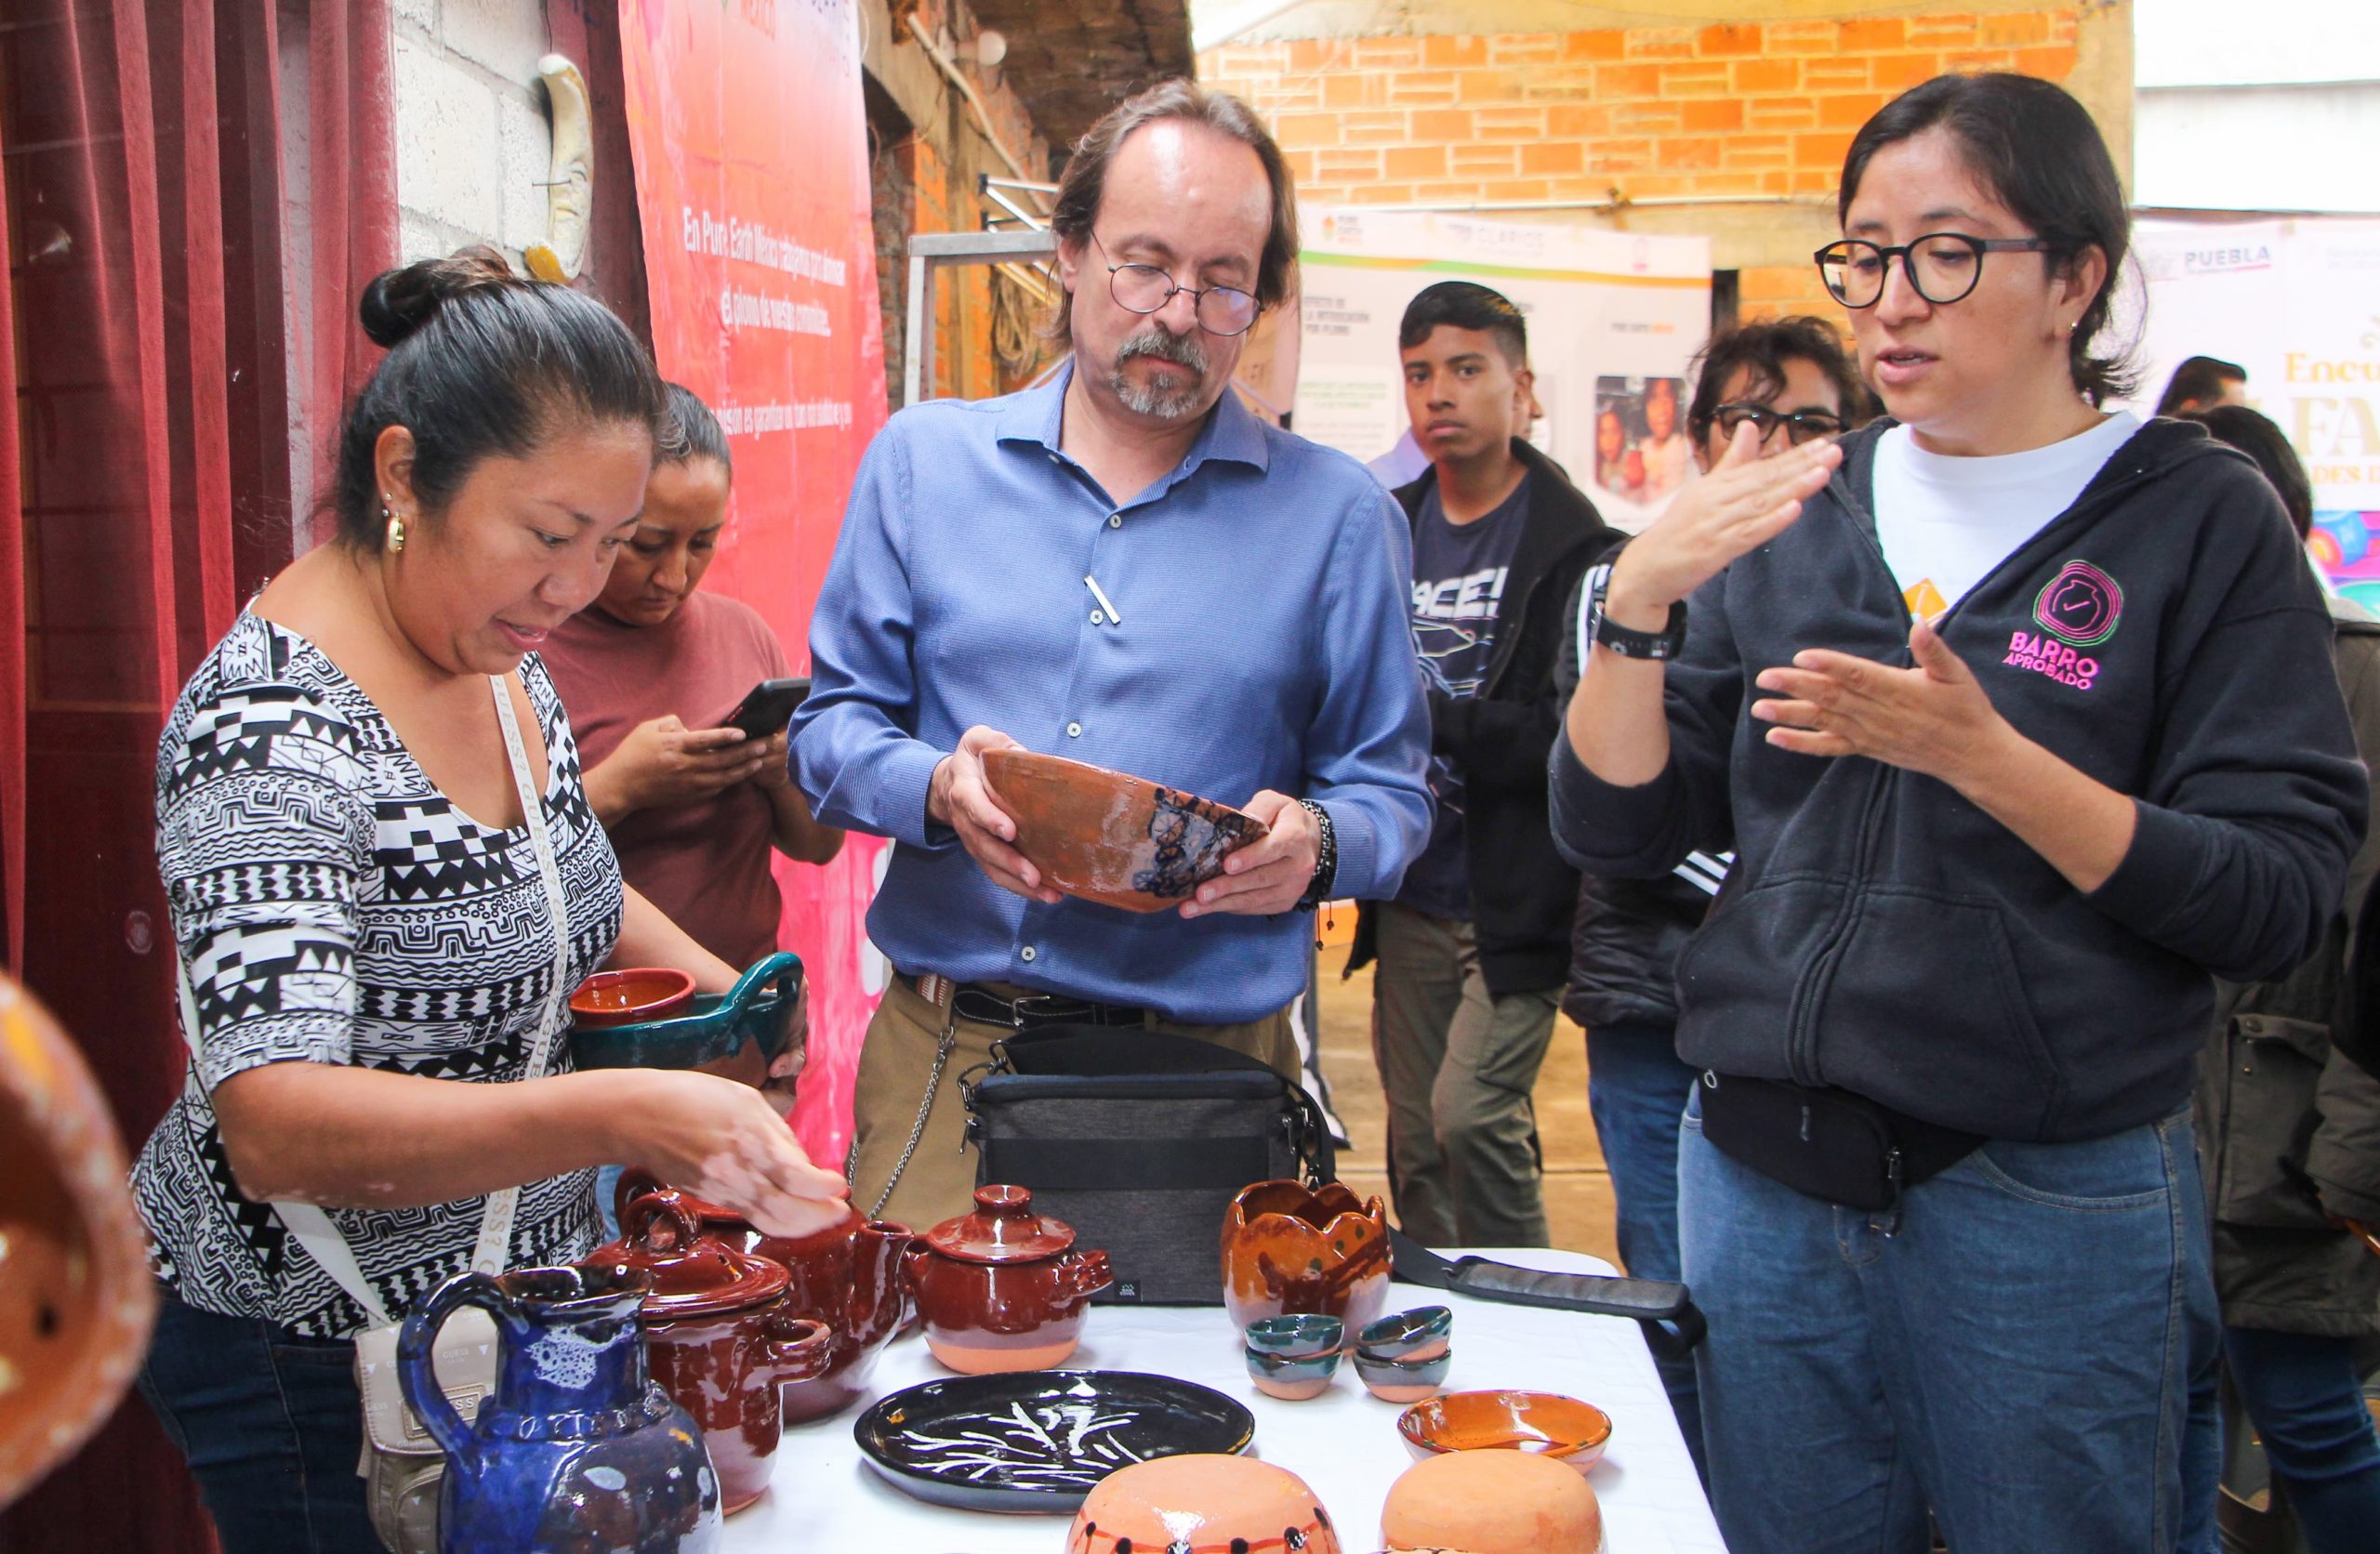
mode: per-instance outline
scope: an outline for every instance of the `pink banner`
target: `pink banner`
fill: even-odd
[[[622,0],[623,70],[658,367],[712,404],[729,433],[735,474],[729,526],[705,586],[752,605],[773,626],[800,670],[807,667],[807,632],[861,453],[887,415],[857,22],[848,0]],[[777,863],[787,908],[779,939],[803,958],[812,993],[811,1058],[792,1122],[814,1160],[840,1167],[851,1136],[852,1084],[861,1038],[883,985],[883,964],[865,940],[864,919],[886,843],[856,836],[826,869]]]

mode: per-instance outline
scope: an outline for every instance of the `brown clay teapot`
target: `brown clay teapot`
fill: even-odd
[[[1088,1300],[1113,1281],[1105,1252],[1072,1250],[1075,1231],[1063,1221],[1032,1214],[1027,1189],[989,1184],[975,1190],[976,1211],[946,1220],[914,1244],[904,1257],[908,1284],[932,1351],[946,1367],[968,1375],[1047,1369],[1064,1363],[1078,1346]]]
[[[900,1257],[914,1238],[906,1227],[889,1221],[863,1219],[856,1212],[811,1236],[797,1239],[767,1235],[732,1210],[681,1192],[680,1201],[708,1232],[735,1248],[782,1265],[789,1275],[782,1310],[787,1315],[824,1323],[830,1328],[827,1367],[813,1378],[787,1383],[783,1389],[783,1418],[787,1425],[837,1414],[863,1398],[875,1360],[900,1329],[905,1293]],[[629,1167],[620,1178],[615,1203],[621,1215],[635,1199],[665,1189],[657,1178],[642,1167]]]
[[[651,1376],[701,1426],[719,1478],[723,1509],[729,1515],[756,1500],[767,1487],[782,1428],[780,1385],[817,1377],[830,1362],[830,1330],[822,1323],[792,1316],[782,1309],[789,1276],[783,1267],[706,1234],[680,1193],[665,1191],[635,1199],[621,1215],[622,1238],[592,1254],[590,1263],[642,1270],[654,1280],[641,1311]]]

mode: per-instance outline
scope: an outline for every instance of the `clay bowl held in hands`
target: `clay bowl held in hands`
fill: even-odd
[[[1387,1297],[1393,1268],[1384,1205],[1378,1196],[1360,1201],[1345,1185],[1333,1182],[1316,1192],[1294,1180],[1274,1180],[1245,1188],[1226,1209],[1221,1245],[1226,1307],[1233,1324],[1243,1331],[1260,1319],[1287,1313],[1316,1312],[1341,1318],[1349,1328],[1359,1329],[1379,1316]]]
[[[1522,1390],[1474,1390],[1442,1395],[1408,1408],[1398,1420],[1399,1435],[1416,1458],[1475,1450],[1511,1450],[1548,1457],[1584,1472],[1602,1457],[1611,1436],[1612,1421],[1601,1409],[1565,1395]]]
[[[1187,900],[1200,885],[1221,874],[1227,855],[1265,834],[1266,827],[1237,810],[1144,780],[1087,764],[1015,748],[984,752],[985,775],[998,803],[1016,823],[1015,847],[1055,889],[1088,901],[1136,912],[1161,911]]]
[[[573,993],[570,1002],[575,1026],[582,1028],[604,1028],[668,1019],[692,1006],[695,980],[684,970],[665,968],[604,970],[592,974]]]

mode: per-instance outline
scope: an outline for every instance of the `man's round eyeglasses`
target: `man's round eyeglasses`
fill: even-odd
[[[1255,296],[1242,289],[1220,285],[1199,288],[1179,285],[1162,268],[1135,262],[1107,264],[1113,299],[1129,311],[1143,315],[1157,312],[1178,293],[1192,296],[1197,321],[1207,333],[1219,336],[1234,336],[1244,333],[1255,323],[1261,308]],[[1093,231],[1091,237],[1104,259],[1107,251]]]
[[[1817,410],[1802,410],[1784,414],[1767,406],[1746,402],[1737,402],[1720,405],[1713,415],[1717,427],[1730,439],[1747,421],[1756,426],[1760,439],[1765,442],[1780,424],[1786,427],[1790,442],[1798,445],[1840,434],[1844,428],[1841,418],[1832,414]]]
[[[2052,246],[2043,237],[1985,239],[1956,232],[1937,232],[1915,237],[1907,244],[1885,246],[1861,240],[1842,240],[1818,250],[1814,257],[1827,289],[1839,303],[1855,309],[1873,306],[1881,299],[1891,260],[1901,259],[1906,279],[1921,298],[1937,306],[1956,303],[1971,294],[1978,283],[1985,254],[1994,252],[2043,252]]]

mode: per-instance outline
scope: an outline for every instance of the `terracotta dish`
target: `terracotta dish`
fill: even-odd
[[[570,1000],[575,1025],[583,1028],[603,1028],[668,1019],[691,1007],[694,993],[694,979],[682,969],[666,968],[631,968],[599,971],[588,977],[573,994]]]
[[[146,1231],[133,1206],[126,1158],[104,1100],[73,1043],[32,995],[0,974],[0,1179],[7,1185],[0,1194],[0,1507],[5,1507],[59,1461],[73,1454],[113,1410],[139,1367],[156,1307],[155,1285],[145,1257]]]
[[[1330,1519],[1307,1483],[1284,1468],[1249,1457],[1233,1455],[1180,1455],[1136,1464],[1117,1470],[1094,1487],[1077,1514],[1065,1546],[1066,1554],[1248,1554],[1254,1550],[1302,1550],[1305,1554],[1341,1554],[1342,1547]]]
[[[1420,1550],[1461,1548],[1474,1554],[1591,1554],[1601,1546],[1602,1527],[1598,1498],[1581,1475],[1544,1457],[1511,1451],[1480,1451],[1434,1456],[1414,1465],[1393,1485],[1382,1511],[1382,1534],[1390,1554],[1417,1554]]]
[[[1378,1196],[1360,1201],[1346,1186],[1333,1182],[1315,1191],[1293,1179],[1257,1183],[1242,1191],[1226,1209],[1221,1245],[1226,1305],[1233,1324],[1243,1331],[1263,1318],[1295,1312],[1317,1312],[1341,1318],[1349,1330],[1359,1330],[1381,1315],[1393,1272],[1384,1205]]]
[[[1398,1419],[1399,1433],[1415,1457],[1478,1450],[1513,1450],[1559,1460],[1583,1473],[1601,1458],[1608,1443],[1613,1425],[1607,1415],[1591,1404],[1563,1395],[1522,1390],[1474,1390],[1443,1395],[1408,1408]]]
[[[1130,911],[1155,912],[1177,905],[1221,872],[1228,854],[1265,834],[1266,827],[1237,810],[1139,778],[1067,759],[1014,749],[985,752],[985,775],[1000,807],[1015,820],[1016,847],[1053,888],[1078,898]]]

